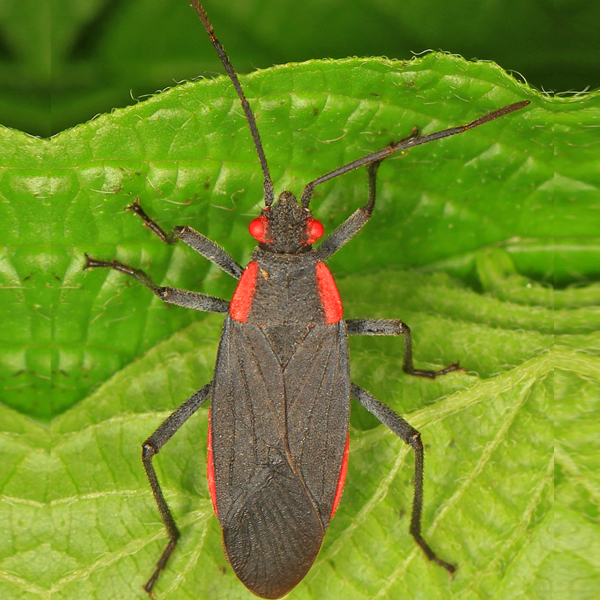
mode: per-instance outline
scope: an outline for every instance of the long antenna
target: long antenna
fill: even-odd
[[[265,206],[271,206],[274,199],[274,194],[273,185],[255,119],[232,65],[223,47],[214,34],[214,30],[202,5],[196,0],[190,0],[191,5],[198,15],[223,65],[233,84],[240,99],[251,133],[259,158],[264,177],[263,189],[264,189]]]
[[[305,186],[301,198],[301,207],[308,208],[312,195],[315,186],[362,166],[385,159],[395,152],[461,133],[479,126],[529,105],[531,101],[522,101],[501,108],[491,112],[465,125],[451,128],[433,133],[425,136],[412,136],[395,144],[393,143],[381,150],[363,157],[336,169],[312,181]]]

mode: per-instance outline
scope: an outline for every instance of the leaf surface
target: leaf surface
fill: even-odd
[[[414,125],[424,133],[469,121],[495,108],[527,97],[533,101],[528,109],[468,133],[388,160],[380,169],[378,202],[372,223],[329,262],[345,301],[346,317],[402,317],[414,331],[417,365],[443,365],[459,359],[467,371],[429,382],[402,375],[399,339],[352,339],[352,378],[403,415],[422,432],[427,454],[424,530],[439,555],[460,565],[455,580],[427,561],[407,534],[411,497],[412,457],[403,444],[361,409],[353,407],[350,469],[344,496],[315,567],[290,598],[548,598],[552,585],[552,461],[554,426],[561,436],[557,528],[557,598],[573,598],[579,579],[596,585],[599,569],[595,549],[597,492],[591,461],[599,352],[597,285],[580,285],[598,274],[598,224],[590,215],[597,201],[598,95],[551,101],[517,83],[497,67],[434,53],[408,63],[380,60],[314,61],[256,73],[242,80],[256,114],[277,189],[300,193],[304,183],[338,166],[408,135]],[[1,265],[2,401],[0,420],[0,521],[9,538],[0,548],[0,595],[4,598],[85,598],[144,598],[141,588],[166,541],[140,462],[140,443],[190,394],[211,379],[221,319],[163,305],[145,289],[114,272],[82,272],[84,252],[146,269],[156,282],[230,297],[234,283],[183,246],[165,247],[124,208],[135,198],[166,228],[189,224],[223,245],[243,265],[253,248],[246,226],[260,207],[262,181],[250,136],[229,82],[220,80],[182,85],[135,107],[105,115],[45,142],[1,129],[0,212],[6,227]],[[159,476],[184,536],[156,590],[161,598],[250,598],[226,564],[205,483],[206,410],[201,409],[158,456]],[[328,232],[366,200],[366,176],[361,170],[318,188],[312,207]],[[547,286],[553,277],[564,288],[552,293]],[[556,422],[551,419],[554,393],[558,402]],[[581,435],[581,414],[590,416]]]

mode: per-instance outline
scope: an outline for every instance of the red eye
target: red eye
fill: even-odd
[[[260,217],[256,218],[250,222],[249,227],[249,231],[252,236],[259,242],[263,243],[267,243],[266,237],[267,225],[268,220],[266,216],[262,215]]]
[[[324,232],[324,228],[322,224],[317,220],[312,218],[307,219],[307,224],[308,238],[306,242],[308,244],[312,244],[322,237]]]

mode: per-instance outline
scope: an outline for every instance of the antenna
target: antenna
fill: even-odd
[[[202,5],[196,0],[190,0],[191,5],[198,15],[225,69],[231,80],[240,99],[251,133],[259,158],[264,177],[263,187],[264,191],[265,206],[271,206],[274,199],[274,194],[273,185],[259,133],[254,116],[240,84],[234,69],[223,47],[214,34],[214,30]]]
[[[465,125],[451,128],[423,136],[412,136],[397,143],[393,143],[381,150],[363,157],[336,169],[312,181],[305,186],[301,198],[301,206],[308,209],[314,188],[318,185],[352,170],[365,165],[383,160],[395,152],[461,133],[525,107],[530,104],[530,101],[522,101],[501,108],[491,112]]]

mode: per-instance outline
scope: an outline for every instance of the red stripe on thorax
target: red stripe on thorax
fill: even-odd
[[[251,261],[247,266],[243,273],[230,303],[229,312],[230,316],[235,320],[241,322],[246,322],[252,306],[258,271],[259,266],[257,262]]]
[[[342,465],[340,471],[332,510],[331,514],[330,519],[332,519],[337,509],[339,502],[341,498],[346,478],[347,472],[349,452],[349,443],[350,439],[348,433],[347,437],[346,444],[344,452]]]
[[[211,410],[209,407],[208,420],[207,456],[207,479],[209,491],[215,514],[218,518],[218,512],[216,498],[216,490],[214,472],[214,460],[212,442],[211,417]]]
[[[343,308],[340,296],[331,272],[325,264],[321,262],[316,262],[316,274],[319,292],[326,319],[326,324],[333,324],[339,322],[343,316]]]

